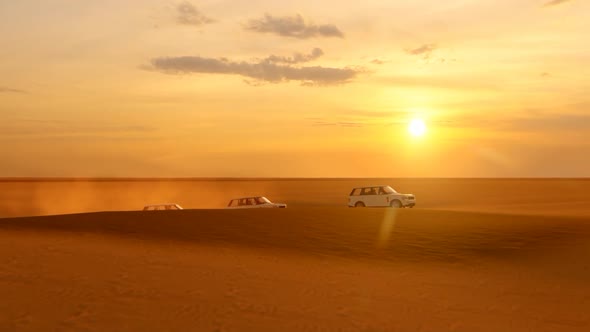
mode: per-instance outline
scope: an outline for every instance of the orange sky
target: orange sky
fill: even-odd
[[[289,2],[268,0],[146,1],[21,0],[0,2],[0,176],[123,176],[202,177],[206,176],[361,177],[590,176],[590,44],[588,40],[590,2],[578,0],[387,1],[383,0],[350,1],[338,0]],[[406,125],[413,118],[423,118],[429,129],[424,137],[409,136]]]

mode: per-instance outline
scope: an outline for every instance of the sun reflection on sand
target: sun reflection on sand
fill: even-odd
[[[387,247],[392,233],[394,228],[397,215],[398,209],[392,208],[386,208],[384,215],[378,235],[376,244],[378,248],[385,248]]]

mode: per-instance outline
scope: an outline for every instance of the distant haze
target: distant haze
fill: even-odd
[[[475,177],[590,177],[590,45],[587,41],[590,2],[578,0],[560,1],[430,1],[308,1],[164,1],[160,0],[50,1],[0,1],[0,94],[0,177]],[[414,118],[422,118],[428,127],[425,137],[410,137],[406,125]]]

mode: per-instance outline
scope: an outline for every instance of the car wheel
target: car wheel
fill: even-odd
[[[402,206],[401,202],[398,200],[393,200],[390,204],[391,207],[394,208],[401,208]]]
[[[364,203],[359,201],[359,203],[358,201],[355,205],[355,207],[365,207],[365,204]]]

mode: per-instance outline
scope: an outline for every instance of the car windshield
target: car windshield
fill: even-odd
[[[256,199],[257,204],[269,204],[272,202],[265,197],[259,197],[257,198]]]
[[[385,186],[384,188],[383,186],[383,190],[384,190],[386,194],[392,194],[397,193],[394,189],[389,186]]]

